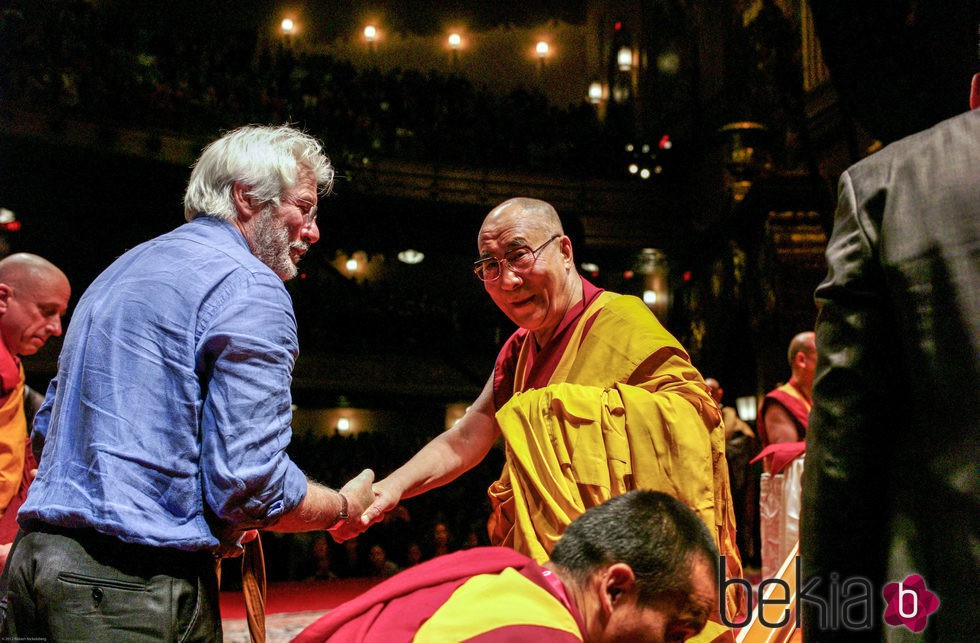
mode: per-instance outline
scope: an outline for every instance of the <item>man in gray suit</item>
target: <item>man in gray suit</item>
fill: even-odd
[[[971,110],[897,142],[846,170],[840,180],[836,222],[827,250],[829,273],[815,293],[821,309],[816,327],[818,359],[803,481],[801,548],[803,583],[820,583],[808,594],[828,601],[802,600],[805,640],[976,640],[980,627],[975,593],[980,579],[980,479],[977,468],[980,457],[980,131],[980,74],[974,77]],[[872,608],[863,629],[855,631],[854,619],[832,619],[834,585],[840,597],[847,597],[848,579],[870,580]]]

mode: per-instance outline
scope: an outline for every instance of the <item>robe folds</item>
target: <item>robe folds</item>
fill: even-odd
[[[24,405],[24,393],[25,379],[22,365],[17,364],[18,380],[10,382],[11,386],[0,402],[0,516],[4,513],[11,502],[20,492],[24,475],[25,461],[26,454],[30,447],[25,445],[28,434]]]
[[[783,384],[770,392],[765,396],[758,414],[757,423],[758,434],[764,447],[770,444],[765,422],[765,412],[768,406],[775,404],[783,407],[790,415],[796,427],[798,440],[802,442],[805,438],[809,423],[809,413],[812,407],[812,403],[804,397],[796,388],[789,384]]]
[[[522,344],[513,380],[515,392],[495,414],[505,441],[506,458],[501,478],[489,488],[494,510],[489,526],[492,544],[509,546],[543,563],[566,526],[585,510],[632,489],[651,489],[671,494],[692,508],[708,527],[726,561],[728,577],[741,577],[741,564],[735,543],[735,525],[725,456],[725,438],[719,410],[685,351],[638,298],[605,292],[594,299],[579,319],[546,387],[523,388],[530,338]],[[735,617],[741,604],[740,588],[732,584],[727,599],[727,613]]]

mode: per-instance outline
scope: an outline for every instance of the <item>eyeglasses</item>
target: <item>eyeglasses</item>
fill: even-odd
[[[293,196],[289,196],[282,199],[290,202],[295,206],[299,208],[304,218],[304,226],[309,227],[316,221],[317,215],[317,210],[318,206],[312,202],[308,200]],[[305,210],[296,203],[292,203],[289,199],[298,201],[309,206],[309,208]]]
[[[500,259],[489,257],[474,262],[474,272],[478,278],[485,282],[492,282],[500,277],[502,270],[502,265],[506,265],[512,272],[520,275],[533,267],[539,253],[549,244],[556,239],[560,238],[561,234],[556,234],[535,249],[525,245],[511,250],[505,254],[504,258]]]

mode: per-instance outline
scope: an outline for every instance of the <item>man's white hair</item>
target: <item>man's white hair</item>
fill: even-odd
[[[187,222],[203,214],[233,222],[237,215],[231,188],[237,181],[248,186],[248,194],[260,202],[269,202],[277,206],[282,192],[296,184],[300,165],[306,168],[314,175],[320,194],[329,194],[333,186],[334,169],[318,140],[290,126],[262,126],[250,125],[233,130],[206,146],[192,171],[184,197],[184,212]]]

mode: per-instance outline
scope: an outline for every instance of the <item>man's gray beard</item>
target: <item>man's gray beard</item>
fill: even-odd
[[[274,209],[270,206],[263,210],[259,215],[252,233],[252,238],[247,240],[254,255],[278,275],[284,281],[294,278],[298,271],[290,257],[290,250],[294,247],[306,250],[306,244],[301,241],[290,243],[288,232],[276,216]]]

